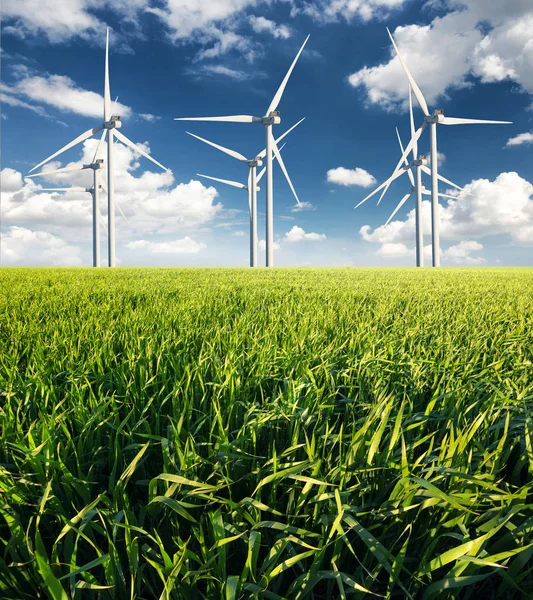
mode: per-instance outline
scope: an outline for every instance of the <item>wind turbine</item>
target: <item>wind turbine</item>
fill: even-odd
[[[31,172],[67,150],[89,138],[103,130],[97,149],[97,154],[100,145],[108,134],[107,147],[108,186],[108,263],[110,267],[114,267],[116,263],[115,256],[115,169],[113,141],[114,137],[164,170],[169,170],[153,158],[119,131],[121,124],[120,116],[112,116],[109,76],[109,28],[107,28],[106,41],[103,120],[102,124],[86,131],[56,152],[31,169]]]
[[[264,125],[266,133],[266,267],[273,266],[274,262],[273,247],[274,243],[273,220],[273,179],[272,174],[273,152],[281,168],[298,203],[300,203],[282,159],[272,133],[272,126],[281,123],[280,113],[276,110],[281,100],[284,91],[291,74],[310,36],[308,35],[297,54],[266,111],[265,117],[258,117],[247,115],[242,115],[207,117],[176,118],[175,120],[198,121],[216,121],[250,123],[259,123]]]
[[[437,143],[437,124],[446,125],[479,124],[510,124],[512,122],[446,117],[442,109],[436,110],[431,116],[424,96],[407,67],[388,28],[387,31],[413,92],[424,115],[424,121],[422,125],[415,133],[404,155],[406,156],[411,149],[411,144],[415,144],[425,128],[429,125],[430,129],[431,186],[432,232],[432,263],[434,267],[440,266],[440,250],[438,186]],[[403,155],[397,168],[405,161]]]
[[[264,173],[264,168],[258,179],[256,170],[258,166],[262,166],[262,159],[265,157],[266,149],[264,149],[252,159],[248,159],[241,154],[233,150],[229,149],[189,132],[185,132],[193,137],[244,163],[248,166],[248,182],[246,186],[237,182],[231,182],[214,178],[206,177],[217,181],[245,189],[248,191],[248,199],[250,210],[250,266],[254,267],[257,266],[257,191],[259,191],[257,184]],[[303,118],[275,140],[276,145],[301,123],[306,118]],[[295,194],[297,201],[299,200]]]
[[[93,170],[93,186],[90,188],[79,187],[57,188],[43,188],[44,191],[57,191],[86,192],[91,193],[92,199],[93,231],[93,267],[100,267],[100,219],[99,196],[100,188],[106,189],[100,181],[100,171],[103,166],[103,159],[96,159],[96,152],[95,157],[90,164],[76,165],[69,166],[51,171],[41,172],[28,176],[29,178],[67,172],[71,172],[88,169]]]
[[[250,220],[250,267],[257,267],[257,249],[258,245],[257,224],[257,208],[256,201],[257,193],[261,188],[257,185],[264,175],[267,167],[264,167],[257,176],[254,169],[252,179],[250,177],[251,169],[249,173],[248,185],[238,182],[219,178],[197,173],[197,176],[215,181],[234,187],[248,191],[248,197]],[[252,180],[255,179],[256,186],[254,191],[250,189]],[[285,143],[279,149],[280,153],[285,146]]]
[[[378,206],[387,191],[390,183],[405,173],[407,173],[411,183],[411,189],[401,200],[385,224],[389,223],[398,211],[412,195],[416,194],[415,217],[416,239],[416,263],[417,267],[424,267],[423,246],[422,198],[422,195],[430,195],[430,192],[426,190],[422,182],[422,171],[430,175],[431,171],[427,166],[427,161],[425,156],[418,156],[418,145],[416,141],[413,145],[412,150],[413,159],[410,163],[405,155],[404,149],[397,127],[396,132],[402,156],[405,156],[403,165],[400,170],[393,172],[392,176],[358,204],[356,208],[380,190],[385,189],[378,201]],[[411,137],[415,139],[415,131],[412,104],[411,89],[409,88],[410,125],[411,129]],[[460,190],[463,188],[439,175],[439,179]],[[443,197],[454,198],[446,194],[439,193],[439,196]],[[414,177],[412,171],[416,172]]]

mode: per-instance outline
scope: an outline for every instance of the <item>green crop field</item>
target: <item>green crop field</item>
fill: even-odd
[[[1,599],[219,599],[464,598],[533,598],[533,269],[261,269],[5,269],[0,272],[0,591]]]

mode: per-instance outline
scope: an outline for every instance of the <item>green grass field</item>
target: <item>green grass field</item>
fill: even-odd
[[[0,591],[1,599],[219,599],[464,598],[533,598],[533,270],[521,269],[328,269],[273,270],[215,269],[5,269],[0,272]]]

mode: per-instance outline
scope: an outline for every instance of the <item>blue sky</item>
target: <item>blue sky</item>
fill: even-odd
[[[385,26],[390,28],[431,109],[442,108],[447,115],[513,121],[512,125],[439,127],[440,173],[465,188],[453,200],[441,200],[443,265],[533,265],[533,223],[533,109],[533,11],[529,0],[511,0],[502,8],[484,0],[283,0],[264,2],[260,0],[142,0],[109,2],[105,0],[4,0],[2,41],[2,264],[91,264],[90,195],[82,193],[51,194],[41,188],[90,184],[87,173],[26,180],[29,169],[82,132],[101,123],[105,27],[111,27],[111,95],[119,98],[124,133],[172,171],[165,174],[150,162],[117,144],[117,195],[128,222],[117,216],[117,258],[121,265],[246,265],[248,260],[248,221],[246,192],[197,178],[196,172],[246,182],[246,166],[186,135],[186,129],[251,157],[264,147],[264,129],[256,124],[184,123],[173,121],[176,116],[239,114],[262,115],[307,33],[312,34],[279,105],[282,121],[275,131],[277,136],[303,116],[306,120],[287,138],[284,160],[305,210],[297,210],[289,187],[275,164],[275,229],[277,265],[414,265],[413,203],[406,204],[389,226],[382,226],[410,185],[405,175],[393,185],[378,208],[373,198],[356,210],[352,207],[391,174],[400,156],[394,130],[398,126],[406,144],[408,140],[407,83],[389,42]],[[55,159],[53,166],[89,161],[97,141],[90,140]],[[264,240],[264,186],[259,195],[259,234]],[[424,205],[426,253],[430,245],[429,204]],[[419,152],[428,152],[429,138],[424,134]],[[420,124],[423,115],[416,106],[415,119]],[[102,230],[102,251],[105,258],[105,234]]]

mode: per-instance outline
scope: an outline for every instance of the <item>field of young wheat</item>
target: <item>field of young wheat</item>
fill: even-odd
[[[338,269],[156,269],[5,269],[0,272],[0,598],[11,599],[86,600],[212,599],[471,598],[529,598],[533,589],[533,270],[489,269],[420,270]]]

